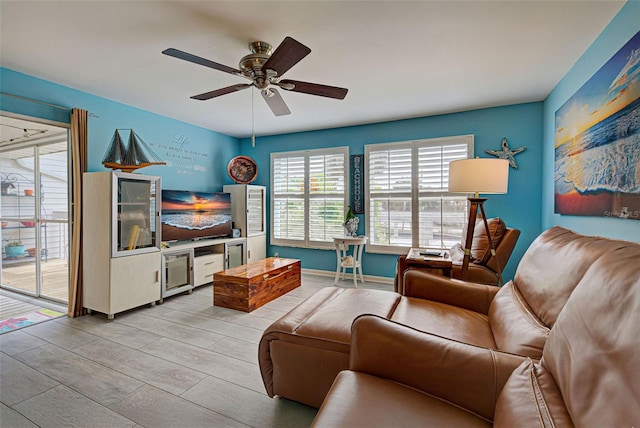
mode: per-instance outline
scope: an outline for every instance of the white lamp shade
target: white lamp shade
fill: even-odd
[[[509,162],[505,159],[476,158],[451,161],[449,164],[449,184],[448,188],[450,192],[469,193],[502,194],[507,193],[508,183]]]

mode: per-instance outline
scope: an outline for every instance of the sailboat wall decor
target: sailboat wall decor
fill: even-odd
[[[137,169],[153,165],[166,165],[166,162],[162,161],[138,135],[132,129],[128,129],[130,132],[127,144],[123,142],[118,128],[116,129],[105,154],[102,163],[105,167],[113,169],[119,169],[125,172],[132,172]]]

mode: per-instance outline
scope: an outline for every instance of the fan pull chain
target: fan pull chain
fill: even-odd
[[[254,123],[254,92],[255,92],[253,88],[249,88],[251,89],[252,98],[251,103],[251,117],[252,125],[251,123],[252,129],[251,138],[252,148],[255,148],[255,142]]]

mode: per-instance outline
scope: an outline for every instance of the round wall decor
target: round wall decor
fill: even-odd
[[[236,156],[229,161],[227,168],[228,174],[233,181],[239,184],[248,184],[252,182],[256,179],[258,171],[257,165],[254,160],[246,156]]]

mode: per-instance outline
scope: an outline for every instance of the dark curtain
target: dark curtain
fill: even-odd
[[[71,121],[72,197],[72,240],[70,262],[71,267],[69,289],[68,317],[80,316],[84,314],[83,305],[83,277],[82,244],[83,240],[82,227],[82,183],[83,173],[87,171],[88,125],[88,111],[75,108],[71,110]]]

